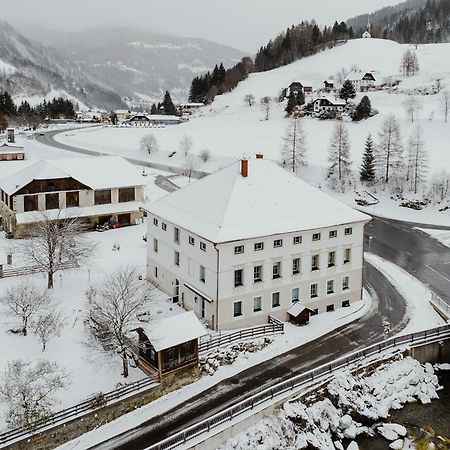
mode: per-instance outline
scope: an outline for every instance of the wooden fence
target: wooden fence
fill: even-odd
[[[0,264],[0,278],[14,277],[19,276],[32,274],[46,272],[46,269],[41,266],[24,267],[10,268],[4,268]],[[77,268],[78,264],[75,262],[69,261],[64,263],[58,264],[58,270],[62,269],[63,270]]]

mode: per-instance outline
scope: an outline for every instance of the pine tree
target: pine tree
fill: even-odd
[[[292,112],[297,105],[297,101],[295,93],[292,91],[291,91],[289,96],[287,105],[285,109],[286,112],[288,116],[290,116]]]
[[[352,82],[349,80],[345,80],[339,92],[339,97],[347,102],[348,102],[348,99],[352,99],[356,97],[356,92]]]
[[[363,97],[360,102],[357,106],[353,115],[352,116],[352,120],[357,121],[359,121],[365,119],[369,117],[371,112],[371,104],[369,99],[368,96],[363,96]]]
[[[368,183],[373,183],[375,180],[375,166],[374,147],[374,143],[370,132],[365,143],[365,147],[363,156],[362,165],[360,169],[360,181]]]
[[[307,156],[306,135],[302,125],[301,120],[297,117],[290,119],[286,131],[285,135],[283,138],[283,146],[281,152],[281,166],[292,171],[293,173],[297,173],[298,168],[307,165]]]
[[[351,176],[351,170],[350,147],[348,131],[342,121],[338,121],[332,136],[329,149],[329,155],[328,160],[330,164],[328,172],[328,177],[332,179],[338,179],[340,182],[349,180]]]
[[[171,97],[169,91],[166,91],[163,102],[164,111],[166,115],[175,115],[176,113],[176,109],[171,99]]]
[[[157,112],[157,108],[155,104],[153,103],[151,106],[150,114],[153,115],[157,114],[158,110]]]
[[[305,103],[305,97],[304,93],[302,89],[300,89],[297,94],[297,105],[300,106],[304,105]]]
[[[379,133],[379,142],[377,149],[376,159],[378,168],[385,184],[389,182],[392,173],[401,169],[402,161],[402,151],[403,153],[399,123],[394,115],[390,114],[386,118]]]
[[[427,173],[427,168],[428,156],[420,127],[419,125],[410,137],[409,141],[408,164],[408,176],[407,178],[411,180],[411,187],[416,195],[419,185],[425,181]]]

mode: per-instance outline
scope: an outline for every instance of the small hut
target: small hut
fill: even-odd
[[[193,311],[189,311],[167,318],[156,323],[151,323],[144,328],[139,328],[136,330],[139,336],[139,355],[143,363],[141,368],[147,372],[146,366],[157,372],[160,378],[169,373],[198,363],[198,339],[207,333]]]
[[[296,325],[307,325],[309,322],[310,314],[311,310],[303,305],[299,302],[295,302],[287,312],[288,313],[290,322]]]

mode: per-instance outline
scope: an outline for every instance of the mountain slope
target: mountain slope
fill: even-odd
[[[41,99],[55,95],[61,95],[88,106],[95,106],[109,109],[123,106],[123,102],[119,96],[104,84],[99,83],[95,78],[84,73],[83,69],[64,57],[57,50],[42,45],[25,37],[6,22],[0,22],[0,90],[6,90],[16,97]]]
[[[58,49],[65,52],[88,73],[107,84],[122,96],[154,102],[161,101],[165,90],[170,90],[173,98],[180,101],[186,101],[191,80],[197,74],[212,69],[218,61],[223,61],[225,66],[232,66],[246,54],[238,50],[201,39],[168,36],[121,27],[92,29],[81,32],[60,35],[55,42]]]

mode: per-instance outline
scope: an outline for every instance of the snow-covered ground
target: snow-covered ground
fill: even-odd
[[[429,235],[440,242],[444,245],[448,247],[450,247],[450,231],[446,230],[441,230],[422,228],[417,228],[420,230],[425,233]],[[449,226],[449,223],[445,224]]]
[[[416,49],[421,69],[417,75],[406,78],[399,73],[400,62],[404,52],[409,46],[385,40],[371,39],[359,39],[268,72],[252,74],[231,93],[217,96],[213,104],[201,110],[188,123],[162,128],[129,128],[105,127],[61,134],[55,138],[66,144],[155,161],[183,167],[185,159],[178,146],[184,135],[190,136],[195,144],[191,152],[197,154],[207,148],[213,156],[206,164],[199,162],[197,168],[208,171],[214,171],[243,156],[251,157],[256,153],[263,153],[267,158],[279,161],[282,139],[287,123],[284,109],[285,103],[273,103],[269,121],[265,121],[258,102],[260,97],[267,96],[278,97],[280,90],[294,80],[300,80],[317,88],[322,87],[323,80],[328,79],[343,68],[349,70],[355,65],[364,70],[374,70],[377,78],[381,82],[390,77],[401,80],[398,90],[390,92],[386,90],[367,93],[373,106],[379,111],[378,115],[359,123],[348,122],[353,168],[356,172],[360,165],[366,137],[371,132],[376,143],[380,126],[388,114],[393,113],[398,117],[401,126],[403,143],[406,149],[409,136],[418,124],[422,127],[425,142],[429,155],[429,174],[445,169],[450,171],[450,161],[447,150],[447,144],[450,140],[450,123],[444,124],[438,95],[416,95],[421,105],[414,124],[409,121],[403,104],[412,90],[430,88],[439,79],[442,86],[450,88],[450,59],[441,56],[450,52],[450,44],[421,45]],[[328,164],[328,148],[335,121],[323,121],[312,118],[301,119],[307,135],[309,167],[300,174],[302,178],[325,189],[325,169]],[[367,210],[381,215],[427,223],[444,223],[449,220],[449,212],[438,212],[439,207],[428,207],[421,211],[402,208],[385,193],[377,191],[376,196],[380,198],[380,204]],[[159,142],[160,150],[150,156],[138,148],[140,139],[151,132]],[[243,97],[248,93],[255,95],[257,102],[252,108],[244,104]],[[353,205],[356,193],[350,193],[343,197]],[[359,93],[354,101],[359,101],[363,94]],[[176,155],[168,158],[176,150]]]

